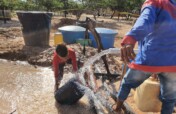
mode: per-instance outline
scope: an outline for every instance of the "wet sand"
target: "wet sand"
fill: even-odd
[[[34,68],[36,67],[30,65],[25,62],[8,62],[5,60],[1,60],[0,63],[0,68],[1,66],[0,73],[0,102],[0,113],[3,114],[9,114],[13,112],[13,114],[84,114],[93,114],[93,113],[90,109],[89,104],[87,103],[87,99],[88,98],[84,97],[76,104],[71,106],[61,105],[63,106],[59,105],[55,102],[53,91],[54,83],[54,79],[52,70],[49,68]]]

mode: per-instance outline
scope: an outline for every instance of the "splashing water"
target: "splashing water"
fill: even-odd
[[[83,76],[86,71],[89,71],[91,75],[90,76],[91,82],[94,84],[90,86],[93,87],[95,87],[95,84],[93,80],[93,76],[94,76],[90,66],[97,60],[98,60],[103,56],[108,54],[112,54],[119,55],[120,53],[120,49],[118,48],[111,48],[106,50],[105,50],[97,54],[90,58],[85,62],[83,67],[80,69],[78,74],[77,75],[81,80],[83,84],[85,84],[85,80]],[[110,112],[111,114],[115,113],[112,109],[113,104],[109,103],[106,99],[107,99],[105,96],[101,95],[102,94],[98,92],[94,93],[90,88],[86,88],[87,90],[86,95],[87,95],[91,98],[93,99],[95,107],[96,107],[97,111],[98,114],[104,114],[103,109],[102,111],[103,106],[107,108],[107,109],[112,112]],[[107,84],[108,83],[103,82],[103,87],[105,92],[107,96],[115,97],[116,95],[112,92],[111,91]],[[101,73],[100,69],[95,65],[96,70],[100,73]],[[136,49],[133,50],[135,51],[133,52],[138,53],[138,50]]]
[[[0,76],[1,78],[0,97],[1,101],[0,106],[0,113],[2,114],[6,114],[11,112],[16,111],[16,113],[20,113],[31,114],[35,112],[37,114],[37,113],[41,113],[44,111],[49,114],[50,113],[52,114],[57,112],[53,106],[52,108],[54,101],[55,103],[55,99],[53,99],[53,92],[54,80],[53,75],[53,71],[49,68],[34,68],[34,66],[30,66],[27,62],[20,62],[22,61],[13,62],[5,60],[0,60],[1,72]],[[111,104],[106,100],[106,96],[110,93],[108,92],[107,91],[107,95],[103,96],[100,92],[97,91],[96,93],[88,87],[86,86],[86,82],[83,76],[84,72],[89,72],[90,76],[90,82],[91,88],[95,88],[95,84],[93,80],[94,76],[92,71],[91,66],[95,61],[100,59],[102,55],[111,54],[119,54],[120,50],[118,49],[110,49],[103,51],[90,58],[86,61],[84,65],[73,77],[79,77],[82,87],[85,88],[85,93],[91,101],[89,102],[93,101],[93,105],[94,105],[96,109],[98,114],[105,114],[104,109],[104,107],[111,108]],[[34,108],[36,107],[41,107],[39,108]]]
[[[84,65],[76,74],[81,80],[81,81],[85,86],[86,83],[84,82],[86,82],[84,78],[81,76],[83,76],[85,72],[89,70],[91,65],[97,60],[99,60],[103,55],[112,54],[119,54],[120,53],[120,49],[116,48],[109,48],[111,49],[104,50],[101,52],[88,59],[84,64]],[[91,76],[93,76],[92,74]]]
[[[112,108],[111,110],[112,104],[107,101],[105,97],[98,92],[94,93],[93,90],[92,90],[88,87],[86,87],[86,81],[84,77],[85,72],[89,72],[90,76],[90,81],[91,81],[90,85],[94,90],[95,86],[94,79],[93,71],[92,71],[91,67],[94,62],[98,60],[103,56],[109,54],[118,54],[120,53],[120,49],[116,48],[112,48],[105,50],[97,54],[92,57],[89,58],[84,64],[84,66],[73,76],[78,78],[81,82],[85,90],[85,94],[87,95],[89,99],[93,100],[94,104],[95,107],[98,114],[104,114],[103,108],[105,107],[113,113]],[[107,87],[108,85],[104,83],[103,85],[106,89],[106,91],[110,91],[108,87]],[[107,92],[107,95],[110,95],[110,92]]]

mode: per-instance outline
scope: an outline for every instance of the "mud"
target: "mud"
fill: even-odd
[[[11,21],[7,21],[6,25],[5,23],[4,25],[3,21],[0,21],[0,58],[1,58],[14,61],[26,61],[32,65],[35,69],[39,67],[40,66],[44,66],[51,67],[53,55],[54,49],[55,51],[53,36],[55,32],[56,32],[58,27],[60,27],[64,25],[74,25],[76,21],[76,18],[74,17],[65,18],[61,17],[53,17],[50,35],[50,43],[48,47],[37,47],[25,46],[22,33],[21,30],[21,25],[18,20],[17,17],[13,17]],[[64,106],[58,106],[59,111],[53,110],[53,107],[49,108],[45,108],[51,106],[55,106],[53,97],[53,93],[54,92],[50,91],[42,95],[41,97],[37,95],[38,90],[37,90],[35,96],[34,94],[34,99],[30,99],[26,102],[25,99],[21,99],[21,101],[18,105],[19,109],[22,110],[18,113],[28,112],[26,113],[41,113],[43,109],[47,113],[52,112],[52,114],[54,113],[63,114],[70,114],[66,111],[68,110],[72,110],[74,114],[81,114],[81,112],[84,112],[88,114],[90,113],[84,111],[89,109],[84,107],[87,107],[86,102],[85,104],[86,99],[81,100],[80,103],[77,104],[73,106],[68,107]],[[121,20],[119,21],[115,18],[111,19],[107,17],[100,17],[97,19],[99,23],[96,25],[99,27],[105,27],[115,29],[119,32],[115,41],[115,47],[120,47],[120,42],[122,37],[131,29],[132,25],[130,21],[126,22],[125,20]],[[73,45],[68,45],[68,47],[72,47],[76,52],[76,54],[77,58],[81,60],[81,62],[82,62],[86,61],[89,57],[94,55],[97,53],[97,49],[96,49],[92,47],[86,47],[87,51],[85,57],[82,52],[83,47],[81,45],[77,44],[71,44]],[[119,57],[117,56],[108,55],[108,62],[111,73],[121,73],[121,64],[122,64]],[[133,97],[129,97],[128,101],[137,114],[147,114],[138,110],[134,103]],[[101,60],[96,62],[102,71],[106,72],[103,62]],[[67,73],[72,71],[72,67],[71,65],[67,65],[64,69]],[[14,114],[19,111],[18,109],[14,108],[7,110],[9,111],[4,113],[11,113],[13,112]],[[12,80],[4,80],[8,83],[12,83],[10,85],[6,84],[8,86],[7,90],[8,92],[9,87],[13,85],[13,78],[11,78]],[[27,84],[26,86],[25,81],[28,78],[24,76],[25,80],[22,80],[22,85],[20,86],[25,86],[27,89]],[[5,104],[2,105],[4,109],[10,107],[5,107],[10,105],[11,107],[11,102],[6,102],[10,104],[4,105]],[[37,110],[36,106],[41,106],[41,110]],[[32,92],[33,91],[28,91],[30,96]],[[11,96],[13,97],[17,95],[16,93]],[[7,63],[7,68],[11,64]],[[36,84],[38,84],[37,81],[37,77],[36,80]],[[11,66],[15,67],[17,66],[13,65]],[[35,89],[35,87],[31,89],[31,90]],[[51,102],[47,105],[45,105],[49,102]],[[6,68],[5,67],[4,71],[0,72],[4,72]],[[37,102],[40,100],[42,102]],[[30,110],[31,108],[35,110]],[[2,81],[3,85],[4,81]],[[49,87],[53,87],[53,84],[52,86]],[[45,99],[47,100],[42,100]],[[80,110],[75,110],[78,109]],[[51,98],[52,95],[52,99]]]
[[[66,105],[60,105],[55,101],[54,94],[54,81],[53,72],[51,68],[47,68],[39,67],[37,68],[32,65],[30,65],[26,62],[16,61],[9,61],[0,59],[0,68],[1,66],[0,73],[0,105],[0,114],[84,114],[94,114],[88,102],[88,100],[86,96],[82,97],[79,102],[75,104],[70,106]]]

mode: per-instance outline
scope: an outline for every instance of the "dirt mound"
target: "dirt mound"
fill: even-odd
[[[21,28],[19,27],[12,27],[8,28],[0,28],[0,38],[10,38],[15,39],[17,37],[22,37],[22,35]]]
[[[60,27],[68,25],[75,25],[76,23],[76,19],[62,18],[61,19],[57,18],[53,18],[51,22],[52,24],[52,30],[56,30]],[[59,21],[58,22],[58,20],[59,20]]]
[[[55,48],[55,47],[42,47],[24,46],[20,46],[22,47],[16,50],[11,51],[7,50],[6,52],[2,53],[0,53],[0,58],[3,58],[13,60],[23,60],[27,61],[31,64],[33,65],[46,66],[52,66],[53,52],[54,54]],[[97,53],[98,53],[96,48],[91,47],[87,46],[84,48],[86,48],[86,52],[84,56],[83,51],[83,46],[82,46],[79,44],[71,44],[67,46],[70,47],[76,52],[77,60],[78,60],[82,63],[83,63],[89,58]],[[109,65],[109,68],[112,73],[116,72],[120,72],[121,70],[120,66],[121,67],[120,63],[118,63],[119,57],[111,55],[108,55],[107,57],[107,61]],[[106,72],[103,61],[101,59],[94,63],[96,64],[100,67],[101,71]],[[66,65],[65,68],[65,72],[69,72],[72,71],[72,66],[70,65]]]

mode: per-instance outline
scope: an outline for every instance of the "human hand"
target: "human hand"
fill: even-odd
[[[135,56],[136,56],[133,49],[134,47],[134,45],[130,44],[128,44],[121,47],[121,60],[125,62],[125,63],[129,63],[131,61],[129,60],[134,60]]]
[[[151,80],[154,81],[159,81],[158,75],[156,74],[152,74],[151,76]]]

